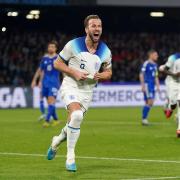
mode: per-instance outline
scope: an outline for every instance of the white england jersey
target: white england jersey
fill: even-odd
[[[170,56],[169,56],[168,60],[165,65],[167,67],[168,67],[170,72],[175,73],[180,72],[180,53],[176,53],[174,54]],[[180,82],[180,78],[173,78],[172,76],[168,75],[166,78],[166,83],[174,82],[178,82],[178,83]]]
[[[102,65],[104,64],[106,68],[110,68],[111,66],[111,52],[109,48],[108,48],[106,44],[100,41],[97,48],[96,52],[93,54],[89,52],[86,46],[85,39],[85,37],[81,37],[72,40],[67,43],[64,48],[59,54],[60,58],[67,62],[68,62],[68,66],[72,68],[82,72],[86,72],[89,74],[87,80],[83,80],[77,81],[73,78],[67,75],[66,74],[63,80],[62,86],[66,86],[78,88],[81,91],[91,92],[97,83],[97,81],[93,80],[95,73],[99,71]]]

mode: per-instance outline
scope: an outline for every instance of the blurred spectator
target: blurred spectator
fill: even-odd
[[[47,44],[50,40],[56,39],[59,43],[59,49],[60,51],[68,41],[75,37],[59,32],[54,33],[50,32],[12,32],[10,33],[1,33],[0,36],[1,41],[0,46],[0,85],[5,85],[22,86],[29,85],[32,79],[32,77],[38,66],[41,58],[45,52]],[[138,76],[140,67],[143,61],[146,60],[146,54],[149,49],[156,49],[159,53],[160,57],[158,63],[163,64],[166,60],[168,56],[172,53],[179,51],[180,43],[180,34],[176,33],[164,33],[160,34],[152,33],[117,33],[119,34],[104,33],[103,39],[108,45],[112,51],[113,67],[113,71],[112,82],[134,82],[138,81]],[[161,79],[164,77],[160,77]]]

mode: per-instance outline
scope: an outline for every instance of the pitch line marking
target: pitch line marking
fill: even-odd
[[[158,177],[154,178],[156,177],[152,178],[145,178],[131,179],[121,179],[124,180],[160,180],[173,179],[180,179],[180,176],[176,176],[178,177]]]
[[[105,160],[110,160],[127,161],[131,161],[148,162],[165,163],[173,163],[180,164],[180,161],[161,160],[156,160],[140,159],[132,159],[120,158],[116,158],[100,157],[93,157],[81,156],[77,156],[77,158],[82,159],[88,159]],[[44,157],[47,155],[43,154],[38,154],[22,153],[16,153],[0,152],[0,155],[4,155],[19,156],[23,156],[40,157]],[[180,176],[175,176],[177,177],[163,177],[149,178],[127,179],[121,179],[124,180],[162,180],[171,179],[175,179],[179,178],[180,180]],[[61,155],[56,155],[56,157],[61,157],[65,158],[65,156]]]
[[[87,159],[102,160],[109,160],[124,161],[129,161],[144,162],[165,163],[171,163],[180,164],[180,161],[170,160],[160,160],[144,159],[128,158],[119,158],[103,157],[95,157],[91,156],[93,157],[85,156],[75,156],[79,159]],[[37,157],[46,157],[46,155],[44,154],[37,154],[25,153],[21,153],[5,152],[0,152],[0,155],[4,155],[19,156],[29,156],[34,157],[32,156]],[[63,155],[56,155],[56,157],[61,157],[65,158],[67,156]]]
[[[114,125],[118,124],[123,125],[140,125],[141,122],[140,121],[138,122],[105,122],[104,120],[103,124],[110,124]],[[150,122],[150,125],[169,125],[167,126],[172,125],[168,122]],[[89,124],[102,124],[102,121],[87,121],[84,123]]]

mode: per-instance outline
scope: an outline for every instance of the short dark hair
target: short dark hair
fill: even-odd
[[[53,40],[49,42],[48,45],[53,44],[55,45],[58,50],[58,42],[55,40]]]
[[[150,49],[147,53],[148,58],[151,54],[158,52],[154,49]]]
[[[84,27],[86,28],[88,25],[90,19],[100,19],[101,21],[101,18],[97,15],[88,15],[84,20]]]

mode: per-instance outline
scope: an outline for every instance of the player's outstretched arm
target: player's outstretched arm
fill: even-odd
[[[60,57],[58,57],[54,62],[54,68],[61,72],[62,72],[72,77],[78,81],[81,80],[85,80],[87,77],[88,73],[82,72],[79,71],[71,68],[66,65]]]
[[[139,74],[139,78],[141,85],[143,93],[144,91],[145,93],[145,85],[144,78],[144,74],[142,72]]]
[[[42,81],[44,77],[44,71],[40,69],[40,78],[38,83],[38,87],[41,88],[42,86]]]
[[[31,84],[31,88],[34,88],[36,85],[37,81],[40,76],[41,71],[40,68],[38,68],[35,73],[32,80]]]

